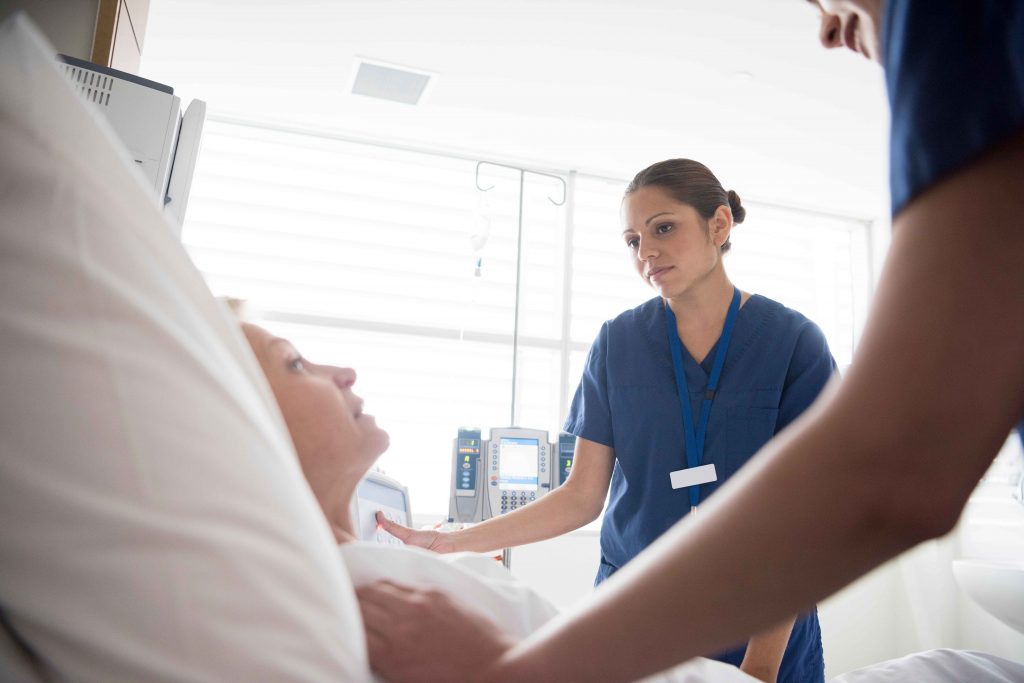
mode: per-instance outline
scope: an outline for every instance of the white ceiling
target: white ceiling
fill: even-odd
[[[210,0],[152,0],[141,75],[172,85],[182,97],[206,99],[212,114],[269,121],[469,153],[474,156],[550,169],[571,169],[623,178],[654,161],[680,155],[707,163],[727,186],[744,196],[865,217],[885,215],[887,206],[886,159],[887,112],[880,68],[851,53],[823,50],[817,42],[817,12],[801,0]],[[416,107],[349,94],[356,56],[407,66],[437,74],[424,102]]]

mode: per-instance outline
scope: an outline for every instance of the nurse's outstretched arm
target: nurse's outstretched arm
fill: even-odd
[[[523,508],[462,530],[451,532],[412,530],[378,515],[378,522],[382,528],[407,544],[422,547],[441,553],[465,551],[485,552],[545,540],[574,530],[596,519],[600,514],[607,495],[614,463],[614,452],[612,448],[583,438],[577,438],[572,468],[569,477],[563,485]]]
[[[631,681],[696,655],[717,651],[830,595],[869,570],[919,542],[948,532],[1024,408],[1024,133],[925,191],[895,218],[890,252],[860,347],[846,378],[833,384],[808,412],[770,443],[694,515],[682,521],[596,591],[594,599],[507,651],[478,681]]]

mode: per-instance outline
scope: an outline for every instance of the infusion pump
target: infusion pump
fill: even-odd
[[[575,447],[575,436],[563,432],[556,443],[549,443],[547,431],[519,428],[491,428],[488,439],[483,439],[481,429],[459,429],[453,445],[449,522],[474,523],[507,513],[529,504],[561,485],[570,475]]]

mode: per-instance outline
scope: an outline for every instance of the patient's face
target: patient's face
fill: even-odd
[[[255,325],[243,323],[243,330],[268,380],[286,422],[307,479],[328,516],[333,505],[346,505],[352,488],[389,444],[389,434],[377,426],[373,416],[362,412],[363,402],[352,390],[356,377],[354,369],[314,364],[303,358],[291,343]]]

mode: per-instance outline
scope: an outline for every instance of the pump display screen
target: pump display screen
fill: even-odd
[[[499,476],[498,481],[500,489],[517,491],[534,490],[538,489],[538,462],[540,446],[538,439],[501,437],[499,443]]]

